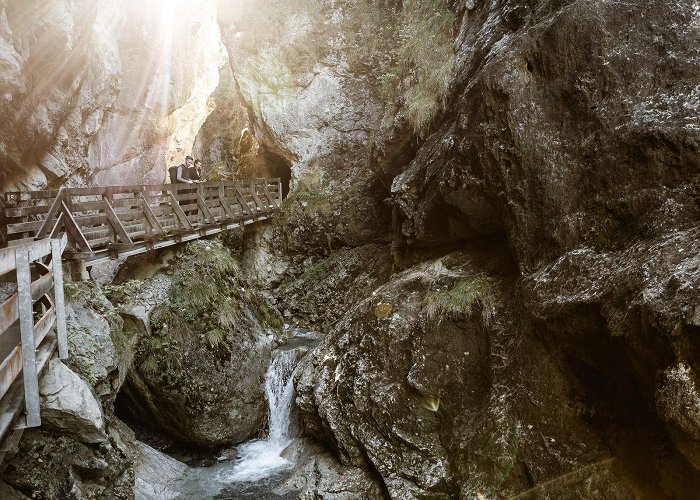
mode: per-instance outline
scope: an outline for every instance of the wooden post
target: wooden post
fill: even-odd
[[[282,201],[283,201],[283,197],[282,182],[280,178],[278,181],[278,207],[281,207]]]
[[[19,305],[18,303],[21,335],[22,367],[22,373],[24,385],[26,416],[27,427],[36,427],[41,425],[38,377],[36,363],[36,352],[34,332],[33,303],[31,289],[30,257],[28,250],[17,250],[16,255],[16,270]]]
[[[61,240],[56,239],[51,240],[52,260],[52,267],[54,283],[54,293],[56,312],[58,346],[60,359],[67,359],[68,355],[67,330],[65,306],[62,260]]]

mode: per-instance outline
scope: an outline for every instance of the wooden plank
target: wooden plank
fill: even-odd
[[[133,248],[134,244],[120,220],[117,216],[108,200],[107,196],[103,196],[103,202],[106,216],[114,231],[114,232],[125,246]]]
[[[53,328],[56,323],[56,314],[55,307],[50,307],[47,311],[38,322],[34,325],[35,344],[36,348],[40,344],[49,332]]]
[[[259,197],[257,191],[257,183],[258,182],[255,181],[251,182],[250,190],[250,193],[252,197],[255,204],[259,211],[263,211],[266,207],[262,201]]]
[[[54,239],[58,237],[60,233],[60,229],[63,227],[64,223],[65,216],[62,211],[56,220],[56,222],[49,236],[50,239]]]
[[[266,189],[263,194],[266,199],[268,202],[267,206],[268,208],[272,206],[272,207],[276,207],[276,204],[274,200]]]
[[[28,238],[23,238],[19,239],[11,240],[7,242],[7,246],[10,247],[16,248],[17,247],[29,245],[37,241],[35,239],[34,237],[30,237]]]
[[[143,210],[145,216],[148,222],[151,227],[151,231],[155,231],[157,233],[162,233],[163,229],[158,221],[156,217],[153,213],[145,197],[141,194],[140,196]]]
[[[54,220],[61,209],[64,206],[65,192],[62,187],[58,192],[55,199],[52,204],[42,225],[37,232],[35,236],[38,239],[44,238],[54,226]]]
[[[235,219],[236,215],[232,208],[226,199],[225,190],[223,184],[221,184],[218,189],[218,200],[226,215],[227,219]]]
[[[33,262],[48,256],[51,252],[50,240],[34,241],[32,240],[31,242],[9,248],[0,249],[0,275],[3,275],[15,269],[15,252],[20,249],[29,251],[31,261]]]
[[[39,229],[43,226],[44,222],[42,221],[32,221],[30,222],[25,222],[9,224],[6,226],[7,230],[7,234],[9,235],[27,232],[33,232]]]
[[[0,365],[0,399],[5,395],[21,372],[22,364],[21,349],[21,345],[19,342],[7,356]]]
[[[17,282],[19,300],[18,304],[22,347],[22,369],[24,385],[26,417],[28,427],[35,427],[41,425],[40,411],[39,388],[34,337],[33,304],[31,289],[31,274],[29,264],[29,252],[23,251],[18,251],[16,260]]]
[[[4,212],[6,218],[14,218],[27,217],[35,215],[41,215],[46,214],[49,210],[51,206],[45,205],[40,206],[22,207],[6,208]]]
[[[0,305],[0,333],[5,332],[16,322],[19,317],[19,310],[18,306],[19,300],[18,293],[14,293]],[[31,288],[31,296],[34,301],[38,299],[49,292],[53,284],[53,275],[51,273],[41,277],[32,283]]]
[[[52,267],[54,286],[54,299],[56,311],[56,319],[59,354],[60,359],[67,359],[68,355],[67,328],[67,324],[65,308],[64,283],[63,279],[62,258],[63,249],[61,240],[51,240],[52,252]]]
[[[56,340],[55,335],[50,334],[44,342],[39,347],[36,354],[36,362],[38,374],[41,374],[47,365],[53,354],[56,348]],[[26,418],[19,414],[19,418],[16,419],[14,429],[19,429],[28,428]],[[0,436],[3,436],[2,432],[4,428],[4,421],[0,420]],[[20,395],[19,399],[21,404],[23,399],[20,391]],[[10,391],[14,396],[14,387]],[[2,402],[0,400],[0,406],[4,402],[4,397]],[[0,416],[2,414],[1,407],[0,408]]]
[[[176,197],[171,193],[170,194],[171,202],[171,206],[179,221],[182,226],[190,230],[194,229],[193,227],[179,203]]]

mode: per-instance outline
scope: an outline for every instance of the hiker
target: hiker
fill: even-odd
[[[189,170],[193,165],[194,159],[190,156],[185,157],[185,163],[169,169],[170,179],[171,183],[183,183],[192,184],[193,182],[189,176]]]
[[[203,182],[202,164],[201,160],[198,159],[194,161],[194,166],[189,167],[188,172],[189,179],[196,182]]]

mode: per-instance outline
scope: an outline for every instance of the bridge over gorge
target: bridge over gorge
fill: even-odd
[[[4,192],[4,213],[7,244],[11,246],[66,234],[69,246],[64,259],[82,261],[90,265],[114,258],[129,256],[218,233],[271,218],[277,211],[282,199],[282,185],[280,179],[256,179],[218,183],[148,185],[75,188],[26,192]]]
[[[42,371],[57,349],[61,360],[67,357],[67,333],[63,291],[63,260],[75,261],[90,265],[114,258],[130,256],[211,235],[271,218],[278,212],[282,199],[282,186],[279,178],[217,183],[96,187],[5,193],[1,199],[7,248],[0,249],[0,463],[7,451],[19,441],[23,429],[41,425],[39,383]]]

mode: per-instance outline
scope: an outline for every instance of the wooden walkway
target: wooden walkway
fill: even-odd
[[[69,246],[64,258],[83,261],[90,265],[114,258],[133,255],[210,235],[270,218],[276,213],[282,200],[282,187],[280,179],[257,179],[248,181],[234,181],[222,183],[178,184],[76,188],[27,192],[4,192],[3,204],[7,243],[12,246],[67,234]]]
[[[67,358],[68,350],[66,327],[66,314],[64,309],[62,255],[67,245],[67,236],[57,239],[49,239],[0,250],[0,463],[12,445],[17,444],[24,428],[41,425],[39,386],[41,372],[53,355],[57,347],[61,359]]]
[[[68,356],[63,280],[63,260],[73,260],[91,265],[114,258],[133,255],[218,233],[271,218],[278,212],[282,199],[281,179],[256,179],[248,181],[217,183],[100,187],[4,193],[0,200],[4,234],[8,247],[0,250],[0,464],[8,451],[19,442],[23,429],[41,425],[39,383],[42,371],[57,349],[61,360]]]

